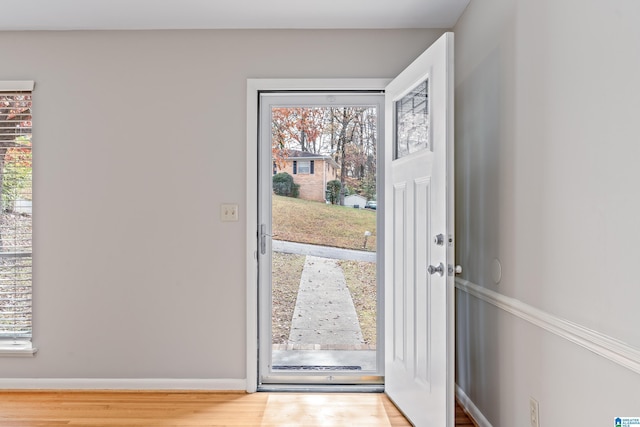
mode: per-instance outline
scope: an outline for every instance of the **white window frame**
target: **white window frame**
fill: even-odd
[[[0,339],[0,357],[33,357],[37,351],[37,348],[33,346],[32,338],[16,338],[14,339]],[[35,84],[34,81],[0,81],[0,92],[33,92]],[[31,328],[31,333],[33,333],[33,324]]]
[[[297,174],[300,174],[307,175],[311,174],[311,161],[309,160],[298,160],[297,163]]]

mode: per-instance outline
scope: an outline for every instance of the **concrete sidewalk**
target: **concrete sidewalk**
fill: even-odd
[[[343,259],[376,262],[376,254],[369,252],[331,248],[312,245],[277,241],[273,241],[273,251],[306,255],[294,312],[288,344],[275,345],[272,351],[272,365],[275,369],[316,371],[321,372],[327,367],[334,367],[340,369],[357,367],[358,372],[377,372],[377,350],[365,344],[351,295],[347,287],[343,272],[335,259]]]
[[[318,257],[337,259],[372,262],[376,262],[376,252],[363,251],[329,247],[276,240],[272,240],[272,247],[273,251],[294,254],[310,255]]]
[[[336,260],[311,256],[307,256],[302,274],[290,331],[289,342],[293,344],[317,344],[321,345],[344,344],[364,344],[363,338],[356,312],[350,292],[347,287],[343,272]]]

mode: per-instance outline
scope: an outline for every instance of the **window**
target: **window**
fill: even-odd
[[[428,80],[425,80],[408,94],[395,103],[396,117],[395,158],[400,158],[421,150],[429,148],[429,122],[430,122],[428,101],[429,93]]]
[[[32,331],[32,119],[31,115],[33,82],[0,82],[0,182],[1,190],[0,233],[0,354],[25,353],[34,353],[31,343]]]
[[[294,174],[314,174],[314,161],[312,160],[310,161],[294,161]]]

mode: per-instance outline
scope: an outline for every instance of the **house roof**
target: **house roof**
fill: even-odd
[[[330,158],[330,156],[320,154],[316,153],[312,153],[307,151],[293,150],[288,150],[288,154],[289,154],[288,158],[305,158],[309,159],[314,158],[319,158],[323,159]]]

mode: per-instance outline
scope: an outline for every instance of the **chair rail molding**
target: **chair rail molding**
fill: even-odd
[[[528,322],[557,335],[634,372],[640,374],[640,350],[614,338],[562,318],[556,316],[527,304],[517,299],[511,298],[463,279],[456,279],[456,288],[462,291],[497,307]]]

